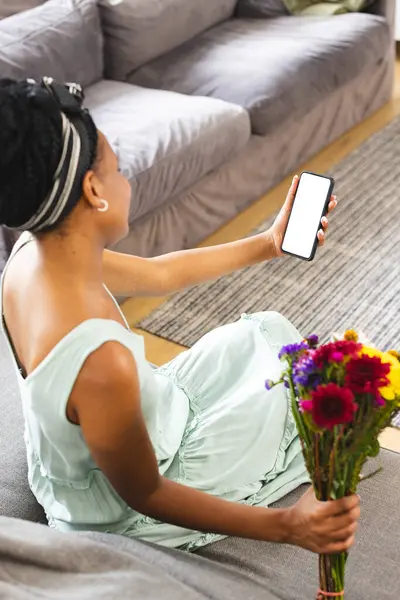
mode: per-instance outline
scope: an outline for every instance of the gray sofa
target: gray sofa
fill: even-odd
[[[281,0],[125,0],[121,2],[103,0],[19,0],[15,3],[3,2],[3,17],[30,4],[42,5],[0,21],[0,76],[19,77],[51,75],[61,80],[78,80],[86,87],[87,103],[99,127],[107,134],[119,155],[122,167],[132,183],[133,194],[129,236],[116,247],[121,251],[147,256],[196,245],[282,179],[290,171],[388,101],[392,90],[394,58],[394,0],[377,0],[367,12],[321,18],[289,16]]]

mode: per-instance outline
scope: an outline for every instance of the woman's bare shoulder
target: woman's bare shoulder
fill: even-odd
[[[120,315],[102,286],[86,286],[70,277],[42,267],[36,257],[34,245],[29,244],[24,249],[22,240],[20,249],[10,262],[4,280],[3,313],[8,331],[20,362],[27,374],[33,371],[60,341],[83,322],[93,319],[119,319]]]

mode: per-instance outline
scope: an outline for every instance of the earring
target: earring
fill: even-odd
[[[102,207],[97,209],[100,212],[107,212],[109,205],[107,201],[103,199],[99,201],[102,203]]]

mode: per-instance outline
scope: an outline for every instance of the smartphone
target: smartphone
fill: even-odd
[[[328,207],[334,186],[334,180],[333,178],[309,172],[303,172],[300,177],[292,208],[286,228],[281,249],[285,253],[307,261],[313,260],[318,244],[317,234],[321,226],[321,219],[327,213]]]

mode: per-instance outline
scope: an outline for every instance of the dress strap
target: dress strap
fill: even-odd
[[[1,326],[10,350],[17,366],[19,372],[23,378],[26,378],[26,372],[18,357],[15,347],[10,335],[5,319],[3,308],[3,295],[4,279],[8,267],[14,256],[26,245],[35,240],[32,234],[28,232],[24,232],[18,239],[14,246],[3,271],[0,281],[0,310],[1,316],[0,320]]]
[[[29,232],[25,230],[19,237],[15,243],[13,247],[10,255],[7,261],[3,274],[3,276],[8,265],[14,256],[25,246],[29,243],[35,240],[34,236]]]

